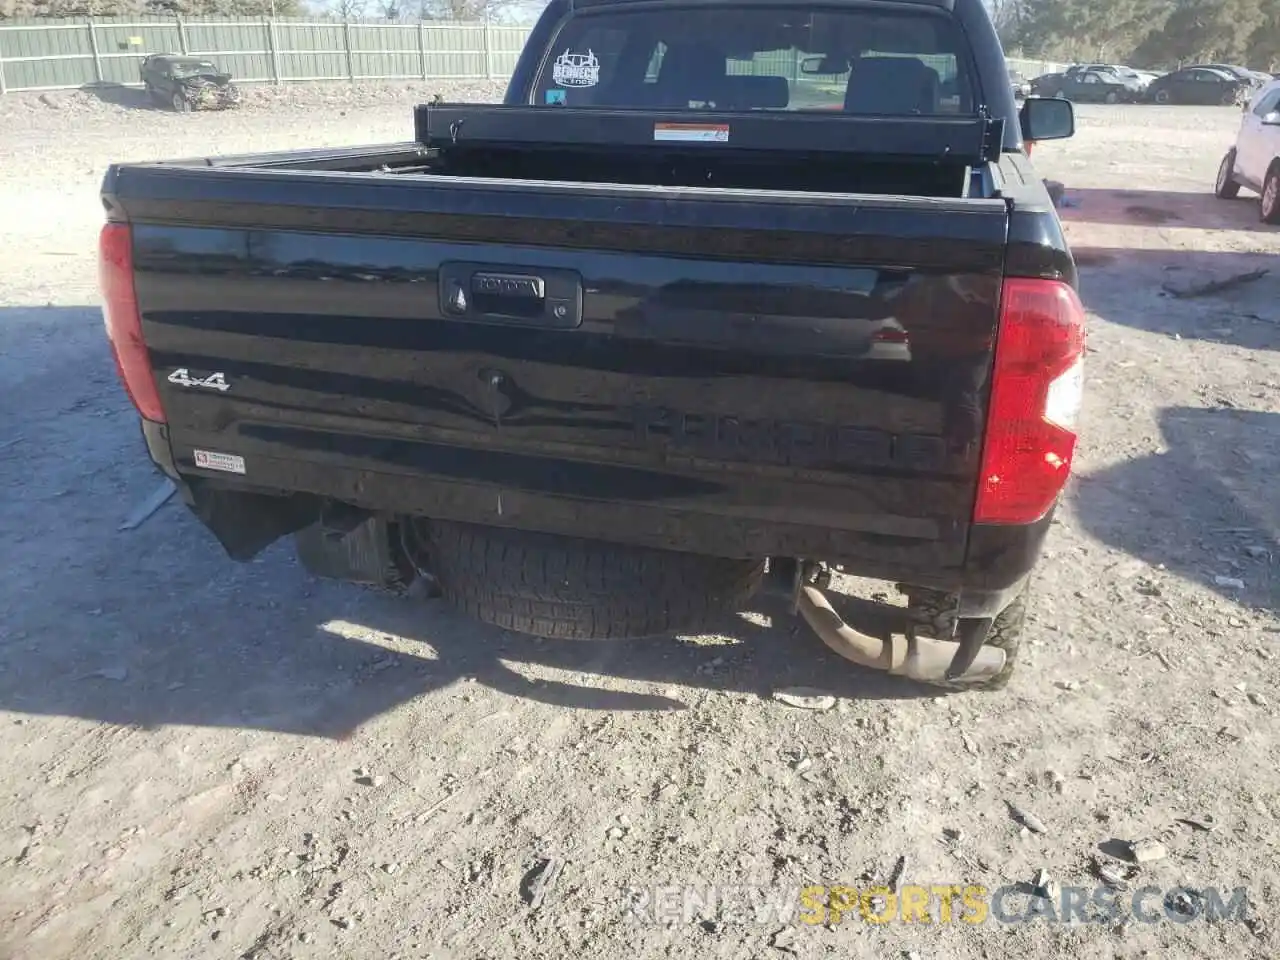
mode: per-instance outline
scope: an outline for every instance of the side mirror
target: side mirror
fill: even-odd
[[[804,57],[800,63],[800,70],[802,74],[811,75],[839,75],[849,72],[850,64],[847,58],[831,56],[820,56]]]
[[[1262,117],[1260,122],[1264,125],[1280,126],[1280,111],[1273,110]]]
[[[1066,99],[1052,98],[1036,98],[1025,100],[1020,112],[1021,131],[1024,140],[1034,142],[1069,138],[1074,135],[1074,112],[1072,103]]]

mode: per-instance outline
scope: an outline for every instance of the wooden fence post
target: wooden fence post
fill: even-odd
[[[351,40],[351,24],[349,20],[343,20],[343,39],[345,55],[348,77],[349,81],[354,83],[355,78],[354,73]]]
[[[185,22],[179,16],[176,20],[180,51],[183,55],[187,55],[190,51]]]
[[[266,28],[267,42],[270,59],[272,83],[278,85],[281,80],[278,46],[278,38],[275,20],[269,17],[266,22]]]
[[[493,73],[491,31],[491,23],[486,10],[483,25],[483,41],[484,73],[487,80],[493,80]]]
[[[100,83],[103,81],[102,63],[93,18],[88,18],[87,23],[88,33],[93,62],[95,77],[95,82]]]
[[[425,25],[421,20],[418,24],[417,35],[421,77],[424,81],[428,79],[428,74],[425,39]]]

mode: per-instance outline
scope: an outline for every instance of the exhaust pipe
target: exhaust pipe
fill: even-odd
[[[957,676],[949,676],[948,672],[960,648],[958,642],[915,636],[878,638],[858,632],[846,624],[817,587],[800,583],[795,602],[800,613],[827,646],[841,656],[859,665],[924,682],[975,683],[991,679],[1001,672],[1006,662],[1006,652],[998,647],[982,646],[966,669]]]

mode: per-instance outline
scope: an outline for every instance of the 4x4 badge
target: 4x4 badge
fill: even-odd
[[[179,368],[171,373],[167,378],[168,382],[185,387],[197,387],[217,390],[223,392],[229,390],[229,385],[226,381],[223,373],[219,372],[213,373],[203,379],[191,376],[188,368]]]

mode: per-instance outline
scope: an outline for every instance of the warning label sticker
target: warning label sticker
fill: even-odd
[[[207,451],[196,449],[194,453],[194,463],[199,468],[244,475],[246,472],[244,457],[224,453]]]
[[[729,141],[730,128],[728,124],[688,123],[656,123],[654,129],[653,141],[678,142],[714,142],[723,143]]]

